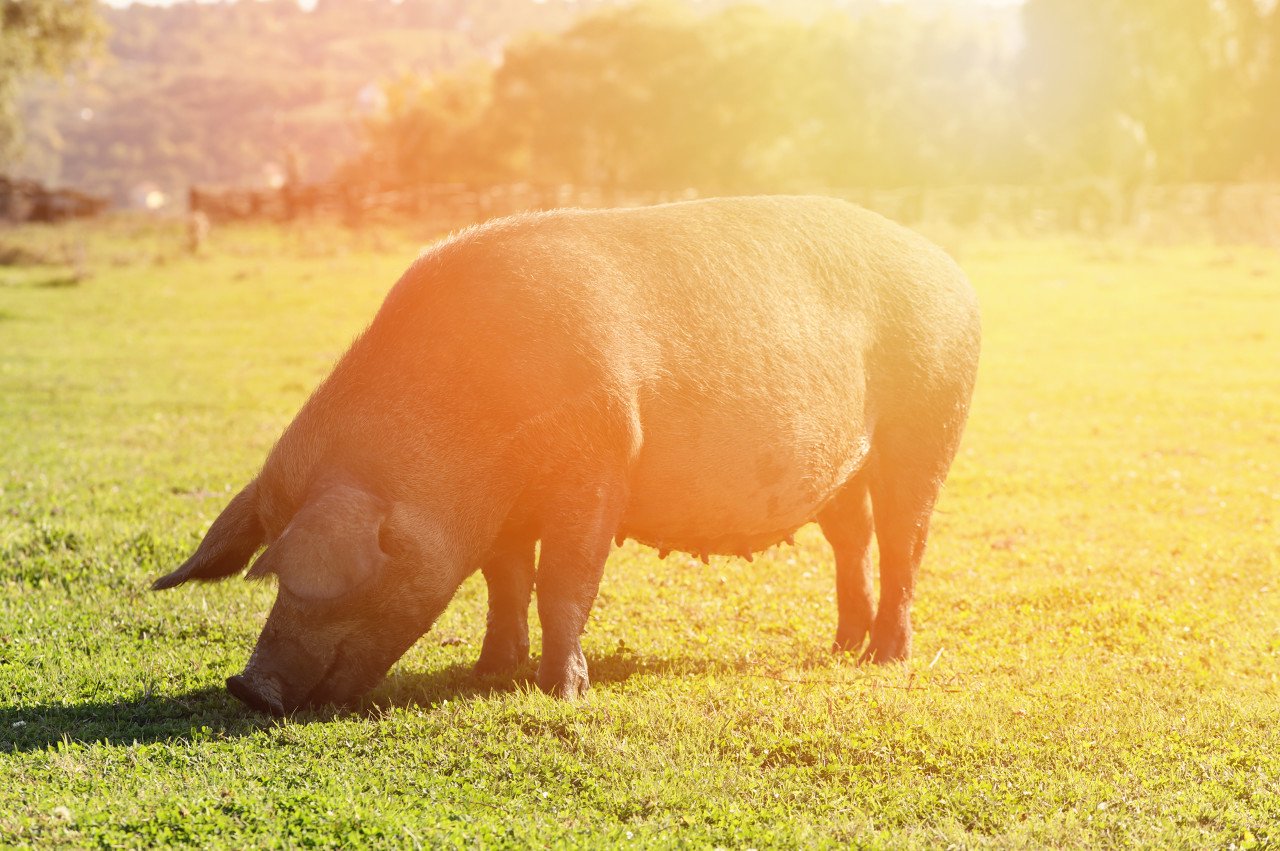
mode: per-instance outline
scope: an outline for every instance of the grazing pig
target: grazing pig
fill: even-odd
[[[908,658],[911,642],[910,608],[932,510],[966,420],[979,353],[979,318],[974,293],[959,268],[942,251],[902,227],[848,203],[824,198],[754,197],[602,211],[565,210],[518,216],[468,230],[425,253],[393,287],[375,318],[285,430],[259,474],[225,507],[190,560],[154,584],[157,589],[234,575],[265,545],[248,577],[277,576],[279,593],[247,668],[227,684],[248,705],[278,714],[306,706],[349,703],[373,687],[438,617],[464,579],[479,568],[487,581],[490,613],[477,671],[511,672],[526,660],[537,541],[537,608],[544,637],[537,684],[555,695],[574,698],[589,686],[580,640],[612,542],[630,537],[659,549],[750,557],[815,519],[835,550],[838,615],[835,647],[880,663]],[[878,610],[873,600],[870,547],[873,531],[878,542],[881,586]]]

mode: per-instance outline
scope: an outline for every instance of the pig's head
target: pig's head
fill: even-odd
[[[235,497],[213,524],[195,554],[178,569],[153,583],[156,590],[173,587],[189,580],[215,580],[239,573],[263,544],[267,545],[245,578],[278,577],[278,595],[246,669],[226,682],[231,694],[255,709],[280,716],[304,707],[354,702],[380,681],[395,661],[431,626],[460,583],[455,564],[436,529],[403,506],[387,503],[362,487],[341,480],[316,489],[276,534],[262,509],[255,482]]]

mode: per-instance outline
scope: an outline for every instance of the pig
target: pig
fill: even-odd
[[[488,589],[487,628],[475,668],[481,674],[511,674],[529,660],[528,613],[534,588],[543,638],[536,684],[552,695],[574,699],[590,686],[580,641],[612,544],[629,538],[666,552],[751,557],[815,520],[833,549],[838,618],[833,648],[879,664],[906,660],[911,652],[913,597],[932,512],[967,419],[980,349],[980,318],[974,291],[955,261],[919,235],[852,204],[830,198],[766,196],[704,200],[630,209],[553,211],[519,215],[468,229],[424,252],[391,289],[376,315],[286,428],[257,475],[221,512],[190,559],[154,583],[155,590],[238,574],[261,549],[246,577],[277,577],[278,593],[248,665],[226,682],[232,694],[253,708],[278,715],[326,704],[348,706],[365,695],[433,624],[463,581],[479,569]],[[880,596],[873,600],[872,534],[879,552]]]

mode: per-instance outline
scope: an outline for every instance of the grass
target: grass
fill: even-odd
[[[515,682],[472,677],[485,619],[483,584],[473,577],[435,628],[399,663],[362,713],[271,722],[245,712],[220,687],[245,662],[274,591],[237,581],[152,595],[146,583],[181,561],[430,234],[219,230],[202,257],[185,257],[179,228],[113,221],[0,232],[0,328],[0,844],[86,847],[604,846],[1279,846],[1280,830],[1280,255],[1257,248],[1159,248],[1053,240],[968,244],[961,255],[986,309],[984,360],[969,431],[939,508],[916,607],[916,659],[897,669],[862,669],[827,652],[835,621],[831,557],[815,528],[755,561],[668,559],[630,543],[613,554],[585,642],[595,685],[586,701],[566,706],[531,689],[529,669]]]

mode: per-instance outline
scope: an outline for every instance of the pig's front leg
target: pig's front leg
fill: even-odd
[[[572,699],[584,693],[589,687],[588,671],[580,641],[626,501],[625,479],[619,477],[597,479],[557,502],[556,507],[544,516],[537,579],[537,603],[543,638],[542,656],[537,677],[539,687],[554,696]]]
[[[481,652],[475,667],[476,674],[511,674],[527,661],[529,654],[528,613],[534,579],[535,540],[531,533],[502,537],[482,570],[488,589],[488,610],[487,627]]]

